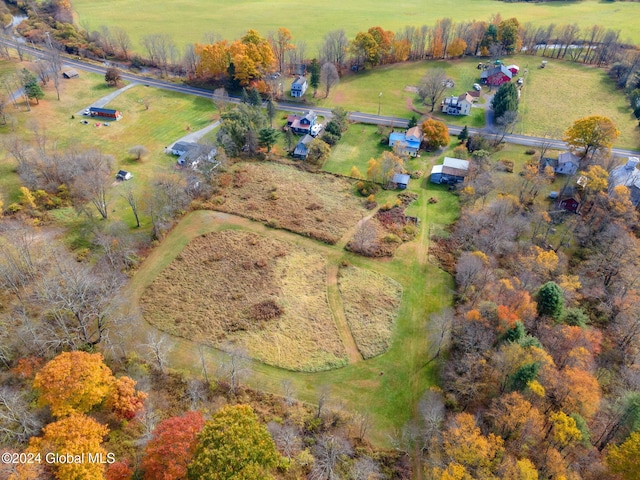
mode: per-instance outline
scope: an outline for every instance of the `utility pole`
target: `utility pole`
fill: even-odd
[[[380,112],[381,102],[382,92],[380,92],[378,96],[378,116],[380,116]]]

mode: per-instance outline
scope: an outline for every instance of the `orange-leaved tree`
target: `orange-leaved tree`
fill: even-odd
[[[145,449],[145,456],[142,461],[142,468],[145,480],[176,480],[186,478],[187,468],[192,461],[197,443],[197,436],[204,426],[205,420],[200,412],[190,411],[181,416],[172,417],[162,421],[155,429],[150,440]]]
[[[429,119],[422,123],[422,131],[424,136],[423,143],[428,150],[434,150],[440,147],[448,146],[450,139],[447,126],[442,122],[433,119]]]

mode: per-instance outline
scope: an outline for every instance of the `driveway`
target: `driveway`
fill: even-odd
[[[110,102],[122,93],[129,89],[140,84],[136,82],[133,82],[101,98],[94,102],[90,105],[86,107],[87,109],[92,107],[97,108],[103,108]],[[84,111],[80,111],[75,115],[82,115]]]
[[[169,146],[165,148],[165,152],[169,153],[175,143],[180,142],[198,143],[199,140],[211,131],[220,125],[220,121],[217,121],[197,131],[188,134],[182,137],[174,142]]]

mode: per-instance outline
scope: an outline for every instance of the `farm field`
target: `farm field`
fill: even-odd
[[[149,287],[141,299],[141,305],[146,319],[161,330],[185,338],[197,338],[200,342],[226,350],[237,349],[265,363],[290,370],[315,371],[344,366],[347,362],[346,352],[334,323],[326,296],[326,259],[322,255],[299,246],[250,233],[226,230],[194,238]]]
[[[101,25],[124,28],[132,38],[134,50],[141,51],[140,38],[147,34],[169,34],[182,46],[202,40],[205,33],[212,32],[230,40],[239,37],[249,29],[256,29],[264,35],[281,27],[289,28],[296,39],[306,39],[308,49],[315,51],[325,33],[342,27],[350,39],[359,31],[378,25],[387,30],[399,31],[406,25],[433,25],[438,18],[451,18],[455,21],[488,20],[491,15],[500,12],[503,18],[516,17],[523,23],[529,21],[535,25],[564,24],[570,21],[585,27],[605,22],[608,28],[622,31],[621,38],[640,43],[640,31],[636,28],[635,21],[640,13],[640,6],[633,2],[602,2],[591,0],[579,2],[509,3],[492,0],[475,0],[455,3],[455,9],[448,0],[407,0],[400,3],[391,3],[380,0],[369,1],[357,0],[349,2],[347,11],[344,3],[337,0],[325,0],[320,7],[317,3],[296,4],[294,9],[287,1],[241,0],[234,2],[191,0],[165,3],[154,0],[142,0],[136,3],[120,0],[97,2],[89,0],[74,0],[72,4],[77,16],[77,22],[89,31],[98,30]]]
[[[311,175],[291,167],[274,163],[251,163],[241,162],[232,166],[222,184],[226,185],[207,207],[214,209],[243,216],[329,243],[335,243],[367,213],[361,201],[352,195],[352,185],[348,181],[328,175]]]

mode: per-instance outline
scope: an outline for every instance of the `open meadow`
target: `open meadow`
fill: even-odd
[[[213,209],[243,216],[329,243],[334,244],[367,213],[361,200],[353,196],[353,187],[349,181],[329,175],[312,175],[289,166],[272,163],[253,163],[241,162],[232,166],[222,181],[223,188],[206,206]]]
[[[195,237],[152,283],[141,298],[141,304],[145,317],[151,324],[168,333],[190,339],[228,351],[234,349],[268,364],[292,370],[314,371],[343,366],[346,362],[346,352],[336,329],[326,296],[326,259],[321,255],[298,246],[250,233],[228,230]]]
[[[640,15],[640,6],[635,2],[602,2],[595,0],[573,1],[557,1],[541,3],[512,3],[489,0],[457,1],[454,6],[449,0],[406,0],[400,3],[381,0],[353,0],[347,3],[337,0],[325,0],[321,4],[312,2],[294,4],[285,0],[238,0],[233,2],[193,0],[162,2],[155,0],[97,2],[90,0],[74,0],[72,4],[77,16],[76,22],[89,31],[98,30],[101,25],[123,28],[132,37],[134,50],[143,51],[140,40],[146,34],[169,34],[181,46],[203,40],[205,33],[212,32],[228,40],[239,37],[249,29],[256,29],[264,35],[281,27],[289,28],[295,39],[304,39],[312,56],[326,32],[342,27],[351,39],[357,32],[378,25],[387,30],[398,31],[407,26],[433,25],[438,18],[451,18],[455,21],[488,20],[491,15],[500,12],[503,18],[516,17],[523,23],[529,21],[536,25],[562,24],[576,22],[583,27],[599,24],[622,32],[621,38],[640,43],[640,33],[635,22]]]

